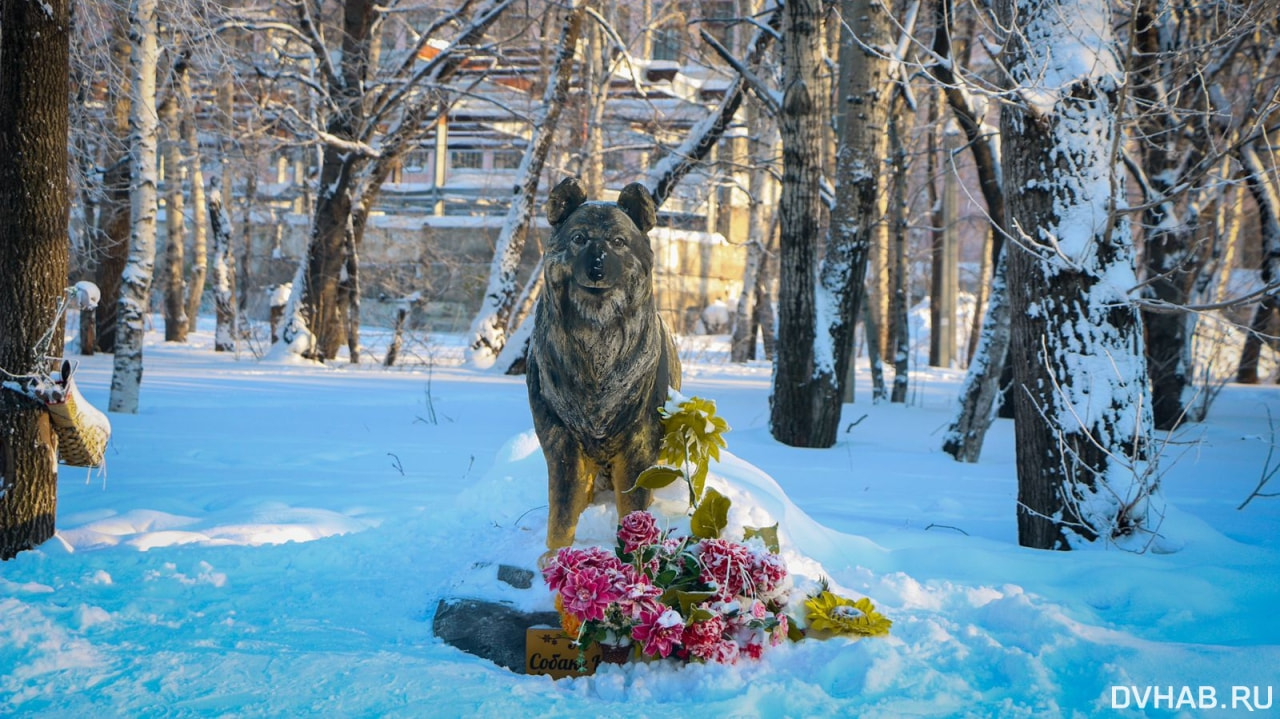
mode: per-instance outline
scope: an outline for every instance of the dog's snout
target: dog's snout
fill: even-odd
[[[592,248],[592,252],[591,261],[588,270],[589,277],[594,281],[599,281],[605,278],[605,259],[606,253],[603,248],[597,246]]]

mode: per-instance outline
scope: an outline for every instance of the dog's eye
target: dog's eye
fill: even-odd
[[[576,233],[571,236],[570,241],[573,245],[578,246],[585,244],[585,237],[580,233]]]
[[[623,248],[626,244],[626,239],[620,236],[616,236],[611,239],[611,243],[613,247],[618,248]]]

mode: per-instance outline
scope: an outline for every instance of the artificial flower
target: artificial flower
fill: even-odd
[[[630,513],[621,520],[617,534],[617,538],[622,545],[625,553],[631,554],[644,547],[655,544],[659,541],[661,533],[657,526],[656,520],[652,514],[646,511],[638,510]]]
[[[825,631],[837,634],[849,634],[861,636],[876,636],[888,634],[892,621],[877,612],[869,599],[865,598],[854,600],[839,596],[825,590],[805,601],[809,626],[813,631]]]
[[[668,607],[659,612],[649,611],[642,615],[639,623],[633,628],[632,635],[635,640],[641,643],[643,653],[651,656],[668,657],[681,642],[684,628],[684,618],[675,610]]]

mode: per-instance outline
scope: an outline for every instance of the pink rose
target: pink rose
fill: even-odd
[[[657,526],[655,517],[647,511],[640,510],[629,513],[622,519],[617,534],[618,539],[622,544],[625,553],[633,553],[640,548],[658,543],[661,537],[661,533]]]

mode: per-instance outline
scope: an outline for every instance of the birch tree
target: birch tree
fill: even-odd
[[[156,254],[158,147],[159,125],[156,102],[156,76],[159,54],[157,34],[156,0],[133,0],[129,12],[129,36],[132,47],[132,107],[130,115],[132,157],[131,204],[131,230],[128,261],[123,273],[116,315],[116,341],[109,404],[110,412],[137,413],[143,368],[143,342]]]
[[[207,274],[207,223],[204,218],[205,197],[202,161],[191,81],[191,73],[187,71],[178,74],[175,90],[180,113],[179,132],[185,152],[183,158],[186,167],[185,174],[189,189],[192,220],[191,273],[187,284],[186,315],[188,319],[188,332],[195,332]],[[186,62],[185,54],[179,62]]]
[[[537,206],[535,201],[544,165],[566,101],[576,53],[588,4],[579,0],[571,0],[566,7],[557,52],[533,127],[532,136],[525,148],[517,174],[519,178],[495,247],[487,288],[481,300],[481,306],[471,325],[468,358],[472,365],[483,368],[492,366],[506,343],[507,322],[519,293],[518,282],[519,263]]]
[[[130,242],[130,185],[132,154],[130,147],[130,126],[132,91],[130,67],[132,50],[127,12],[124,8],[112,12],[111,60],[107,65],[115,71],[107,75],[108,98],[111,120],[111,136],[104,141],[106,151],[103,158],[103,194],[97,217],[94,236],[95,252],[95,281],[101,291],[102,301],[95,311],[95,337],[86,337],[82,328],[81,351],[90,352],[95,349],[105,352],[113,352],[115,348],[118,303],[121,290],[121,280],[128,257]]]
[[[167,172],[165,197],[166,215],[166,238],[164,264],[164,327],[166,341],[186,342],[189,323],[186,315],[185,248],[185,203],[183,194],[186,182],[186,168],[183,162],[179,129],[179,111],[177,99],[171,94],[160,107],[166,134],[164,155]],[[177,74],[186,72],[183,63],[174,63],[174,84],[178,82]]]
[[[0,165],[0,309],[0,460],[0,560],[6,560],[54,536],[57,489],[56,440],[45,408],[18,390],[25,377],[42,376],[47,370],[47,355],[61,353],[62,337],[55,324],[55,308],[68,279],[67,233],[70,203],[67,181],[70,11],[69,0],[47,0],[39,4],[22,0],[1,0],[0,5],[0,151],[5,159]]]
[[[235,334],[237,313],[234,285],[235,280],[234,255],[232,248],[232,228],[222,189],[222,176],[213,176],[210,181],[210,187],[207,196],[208,204],[207,208],[210,232],[213,238],[211,277],[215,311],[215,339],[214,348],[216,352],[236,351]]]
[[[1001,27],[1011,28],[1002,56],[1013,92],[1000,113],[1010,217],[1016,241],[1008,247],[1015,387],[1019,543],[1027,547],[1067,549],[1098,541],[1140,550],[1146,548],[1158,532],[1163,511],[1151,438],[1151,410],[1140,315],[1127,293],[1137,284],[1129,221],[1117,209],[1124,200],[1124,177],[1118,165],[1118,98],[1123,79],[1107,0],[1071,3],[1060,0],[1002,0],[997,6]]]

